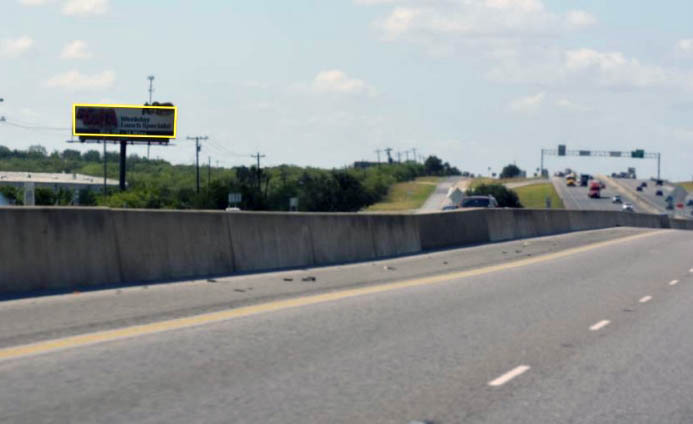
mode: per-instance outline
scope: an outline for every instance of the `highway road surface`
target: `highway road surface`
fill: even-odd
[[[670,195],[677,201],[685,202],[687,195],[686,191],[681,187],[666,182],[661,186],[657,186],[654,181],[649,180],[631,179],[617,179],[618,183],[624,185],[636,193],[640,197],[658,209],[662,213],[670,212],[666,209],[667,203],[665,199]],[[689,217],[691,217],[692,207],[686,207],[678,212]],[[643,182],[647,182],[647,187],[644,187],[642,192],[636,192],[636,188]],[[656,196],[656,190],[662,190],[663,196]]]
[[[458,176],[444,178],[437,186],[435,190],[417,212],[425,213],[439,211],[445,206],[451,204],[447,198],[448,190],[459,182],[462,178]]]
[[[563,201],[566,209],[599,210],[622,210],[622,204],[612,203],[612,197],[617,194],[622,196],[623,202],[632,202],[631,198],[627,197],[615,190],[607,184],[606,188],[601,191],[601,197],[598,199],[588,197],[588,187],[581,187],[579,184],[574,187],[567,187],[564,178],[558,177],[552,177],[552,182],[559,196]],[[637,205],[634,205],[634,211],[639,212]]]
[[[693,423],[693,307],[693,232],[620,228],[508,242],[363,264],[114,290],[0,301],[0,423],[383,423]]]

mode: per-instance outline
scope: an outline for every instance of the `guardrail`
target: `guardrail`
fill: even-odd
[[[671,219],[665,215],[636,214],[607,211],[535,210],[521,209],[483,209],[414,215],[408,214],[293,213],[198,211],[127,210],[102,208],[0,207],[0,228],[5,229],[0,244],[0,294],[50,289],[66,289],[177,280],[238,273],[354,262],[418,253],[429,250],[619,226],[693,229],[693,222]]]

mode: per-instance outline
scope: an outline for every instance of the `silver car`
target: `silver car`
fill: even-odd
[[[634,212],[633,205],[630,203],[624,203],[622,206],[622,211],[625,212]]]

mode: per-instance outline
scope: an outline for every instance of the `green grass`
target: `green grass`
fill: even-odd
[[[522,205],[526,208],[533,208],[542,209],[546,208],[545,200],[546,196],[550,197],[553,210],[554,209],[563,209],[564,205],[551,183],[539,183],[513,189],[517,194]]]
[[[479,177],[472,180],[469,187],[474,188],[481,184],[503,184],[521,182],[528,181],[536,179],[541,179],[538,177],[533,177],[525,178],[521,177],[515,178],[502,178],[504,179],[496,178],[483,177]]]
[[[416,209],[420,208],[427,199],[436,188],[436,183],[441,179],[438,177],[421,177],[414,181],[394,184],[390,189],[387,196],[383,201],[370,206],[366,210],[370,212],[389,211],[400,211]]]
[[[690,193],[693,192],[693,181],[685,181],[687,182],[682,182],[676,183],[681,186],[687,191]]]

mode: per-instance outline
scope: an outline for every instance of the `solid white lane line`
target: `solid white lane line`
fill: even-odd
[[[652,296],[646,296],[642,298],[638,301],[641,303],[645,303],[651,300],[652,298]]]
[[[609,320],[603,320],[599,322],[598,322],[590,327],[589,329],[592,331],[597,331],[606,326],[611,323],[610,322]]]
[[[668,284],[671,286],[675,285],[679,283],[679,280],[673,280]]]
[[[521,365],[511,370],[497,378],[489,382],[488,385],[496,387],[501,386],[513,379],[524,373],[530,369],[530,366],[525,365]]]

